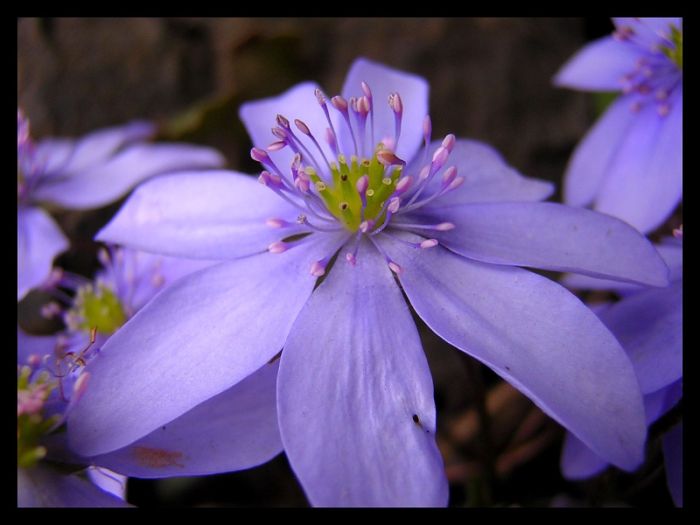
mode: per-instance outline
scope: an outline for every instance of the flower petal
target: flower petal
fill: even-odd
[[[343,240],[332,236],[314,235],[300,246],[279,254],[266,253],[220,264],[182,278],[152,300],[107,341],[98,355],[86,367],[90,375],[84,396],[69,415],[68,422],[70,444],[75,451],[88,456],[106,453],[125,446],[146,435],[203,402],[231,387],[261,367],[281,349],[291,325],[312,291],[315,281],[309,270],[313,262],[333,253]]]
[[[102,490],[92,483],[73,474],[66,474],[45,465],[39,465],[30,469],[17,468],[17,507],[130,507],[131,505]]]
[[[562,66],[554,78],[554,84],[561,87],[591,91],[621,91],[623,77],[634,70],[638,59],[643,55],[642,51],[636,46],[626,42],[621,42],[609,35],[587,44]]]
[[[596,454],[571,433],[567,432],[564,442],[561,459],[561,467],[562,473],[566,479],[575,480],[588,478],[596,475],[603,471],[608,465],[606,461]],[[646,424],[650,425],[665,413],[672,408],[682,394],[675,383],[672,387],[662,389],[644,396],[645,418]]]
[[[314,293],[294,324],[282,354],[278,384],[278,409],[282,438],[289,460],[311,503],[317,506],[445,506],[448,498],[447,483],[441,458],[435,442],[435,410],[430,372],[413,320],[384,260],[367,241],[363,241],[355,268],[338,260],[326,280]]]
[[[106,161],[120,148],[130,143],[147,139],[156,132],[156,127],[153,123],[142,121],[134,121],[125,125],[101,129],[93,132],[73,142],[74,146],[66,162],[61,165],[57,165],[60,174],[68,174],[73,175],[85,170],[98,166]]]
[[[665,464],[667,484],[675,505],[678,507],[683,507],[683,423],[681,422],[665,434],[662,442]]]
[[[228,171],[181,173],[159,177],[142,184],[129,198],[109,224],[96,235],[97,240],[121,244],[137,249],[175,256],[210,259],[231,259],[265,251],[270,243],[299,232],[301,228],[295,223],[291,227],[279,229],[269,227],[265,221],[274,217],[293,220],[298,211],[251,177]]]
[[[488,263],[525,266],[550,270],[581,273],[588,275],[658,286],[667,286],[669,270],[651,243],[638,232],[621,220],[588,210],[552,203],[513,202],[501,203],[471,204],[440,209],[438,222],[449,221],[457,227],[447,232],[438,232],[434,236],[448,248],[466,257]]]
[[[120,152],[110,159],[87,168],[82,171],[70,172],[64,176],[47,178],[34,190],[34,198],[49,201],[64,207],[74,209],[86,209],[99,207],[110,203],[127,193],[133,186],[150,177],[160,174],[175,171],[214,168],[220,167],[225,162],[220,153],[210,148],[181,144],[136,144]]]
[[[670,113],[664,117],[658,116],[656,104],[648,104],[641,108],[634,126],[628,132],[624,142],[620,144],[613,163],[610,167],[595,201],[594,209],[621,218],[643,233],[653,231],[671,214],[682,198],[683,149],[682,124],[682,90],[677,88],[669,101]]]
[[[395,139],[395,120],[394,113],[387,103],[390,94],[398,92],[402,100],[403,112],[400,136],[396,153],[402,160],[409,161],[418,151],[423,140],[423,120],[428,113],[429,93],[428,83],[422,77],[395,69],[364,58],[358,58],[352,65],[346,77],[342,91],[343,98],[348,99],[352,96],[359,97],[363,95],[360,83],[364,82],[371,88],[373,103],[374,123],[374,144],[371,144],[371,117],[367,117],[366,146],[365,152],[373,151],[375,145],[384,138]],[[343,144],[352,145],[346,124],[342,124],[339,132],[343,140]]]
[[[325,115],[318,103],[314,92],[319,86],[312,82],[304,82],[292,87],[281,95],[245,103],[240,106],[239,115],[248,132],[254,146],[264,149],[273,142],[278,141],[271,131],[277,124],[276,119],[277,115],[281,115],[289,120],[292,132],[299,138],[304,137],[294,124],[295,119],[300,120],[306,124],[323,150],[325,155],[330,159],[331,151],[325,140],[325,131],[328,125]],[[288,146],[275,152],[270,155],[278,167],[287,175],[294,153]],[[304,144],[320,163],[323,159],[314,145],[304,138]],[[339,124],[336,112],[330,107],[330,115],[337,131]]]
[[[666,288],[646,290],[625,298],[601,313],[600,318],[613,333],[631,358],[643,393],[651,393],[683,377],[683,298],[682,281],[678,281]]]
[[[468,260],[439,247],[426,250],[415,250],[395,240],[387,239],[382,241],[388,253],[403,269],[399,277],[404,290],[419,316],[443,339],[486,364],[529,397],[544,411],[575,434],[578,438],[602,457],[624,469],[633,469],[643,458],[645,430],[642,399],[632,365],[617,341],[593,313],[574,296],[559,285],[541,276],[518,268],[490,265]]]
[[[56,335],[44,336],[39,336],[26,334],[18,325],[17,335],[18,365],[25,365],[30,356],[36,355],[42,358],[48,354],[53,354],[57,341]]]
[[[593,202],[621,146],[632,127],[638,124],[638,117],[631,109],[632,102],[629,97],[623,96],[614,102],[588,132],[573,152],[566,170],[563,187],[563,197],[564,203],[575,206],[586,206]]]
[[[17,272],[18,285],[17,292],[19,301],[33,288],[41,284],[50,274],[53,264],[53,259],[68,248],[69,242],[51,216],[43,210],[37,207],[28,207],[20,206],[17,212]]]
[[[241,470],[261,464],[271,459],[282,451],[277,421],[276,398],[276,386],[278,363],[267,365],[231,388],[204,402],[178,418],[125,448],[90,459],[93,463],[132,477],[153,478],[210,474]]]
[[[547,199],[554,192],[554,185],[548,182],[525,177],[509,166],[496,150],[484,143],[466,139],[457,139],[446,165],[435,174],[422,196],[427,196],[440,189],[442,182],[442,175],[449,166],[456,166],[458,175],[466,179],[460,187],[445,194],[435,201],[436,206],[442,207],[476,202],[537,201]],[[433,154],[441,144],[441,141],[435,141],[429,146],[427,158],[422,153],[416,156],[404,172],[416,177],[424,165],[431,160]]]
[[[576,480],[585,479],[596,475],[600,473],[608,467],[609,463],[596,454],[575,436],[571,432],[567,432],[564,441],[560,463],[562,474],[567,480]]]

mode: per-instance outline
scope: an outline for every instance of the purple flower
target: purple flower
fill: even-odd
[[[68,241],[56,223],[41,205],[48,204],[70,209],[82,210],[104,206],[124,195],[132,187],[144,179],[162,173],[183,169],[220,167],[225,160],[213,149],[182,144],[150,144],[143,142],[155,132],[154,125],[146,122],[133,122],[124,126],[96,131],[78,140],[59,138],[46,139],[34,144],[30,138],[28,121],[18,109],[18,227],[17,236],[18,300],[22,299],[29,290],[43,283],[50,273],[54,257],[68,248]]]
[[[564,181],[564,202],[576,206],[586,206],[592,203],[594,209],[623,219],[644,233],[654,230],[671,214],[682,198],[682,115],[683,111],[682,64],[682,21],[678,18],[616,18],[614,35],[594,41],[582,49],[560,70],[555,79],[556,85],[591,91],[619,91],[623,92],[579,144],[570,161]]]
[[[361,59],[352,64],[341,95],[328,99],[314,83],[299,84],[280,96],[243,105],[240,114],[256,145],[251,154],[266,167],[257,181],[234,172],[186,173],[151,180],[139,187],[97,238],[171,255],[222,259],[227,261],[181,280],[145,307],[105,344],[99,357],[87,365],[94,385],[69,417],[69,436],[76,450],[89,455],[106,453],[138,438],[269,365],[280,352],[276,402],[285,452],[312,505],[322,506],[438,506],[447,504],[448,487],[435,437],[436,419],[432,380],[417,331],[401,290],[426,324],[448,342],[490,366],[607,459],[625,467],[637,463],[642,455],[645,431],[642,399],[630,362],[615,339],[590,310],[562,286],[518,266],[573,271],[659,286],[667,284],[667,267],[643,236],[621,221],[591,211],[538,201],[552,194],[552,185],[520,176],[489,146],[449,136],[432,143],[427,84],[422,78]]]
[[[598,312],[599,317],[618,339],[628,354],[634,366],[644,398],[646,422],[650,425],[675,406],[682,397],[682,348],[683,286],[682,243],[676,239],[667,239],[657,247],[671,271],[671,284],[665,288],[647,288],[639,287],[635,290],[623,289],[624,298],[615,304],[602,307]],[[569,433],[566,438],[561,460],[562,473],[569,479],[582,479],[596,475],[608,467],[608,462],[592,451],[573,435]],[[663,437],[663,445],[669,489],[677,506],[682,506],[682,426],[676,426]],[[578,287],[606,290],[607,284],[593,279],[576,278],[566,281]]]
[[[44,504],[49,506],[102,505],[111,501],[103,492],[90,485],[83,476],[62,473],[55,465],[66,464],[81,472],[87,466],[99,466],[98,474],[106,468],[124,475],[150,478],[215,473],[247,468],[269,460],[282,450],[276,418],[275,393],[277,366],[271,366],[137,440],[105,455],[80,456],[68,446],[64,434],[58,431],[87,391],[94,388],[86,364],[100,355],[100,346],[125,322],[152,298],[181,277],[211,265],[210,261],[177,259],[119,248],[99,253],[104,266],[93,283],[64,272],[56,282],[57,287],[76,289],[75,299],[65,307],[66,330],[56,336],[31,336],[18,329],[18,361],[21,365],[18,395],[19,504],[24,507]],[[54,308],[46,309],[54,315],[62,310],[55,304]]]

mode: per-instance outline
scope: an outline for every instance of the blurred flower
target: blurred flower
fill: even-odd
[[[68,248],[68,240],[42,205],[49,204],[68,209],[82,210],[104,206],[119,198],[140,181],[157,174],[184,169],[220,167],[224,162],[222,156],[213,149],[183,144],[150,144],[143,142],[155,132],[154,124],[144,122],[133,122],[124,126],[109,128],[93,132],[78,140],[59,138],[45,139],[35,144],[29,135],[29,122],[18,109],[18,223],[17,238],[18,300],[22,299],[29,290],[43,283],[50,273],[54,257]]]
[[[423,79],[360,58],[352,66],[341,95],[328,100],[314,83],[303,83],[274,98],[244,104],[240,114],[256,146],[268,144],[271,124],[275,141],[265,150],[255,146],[250,155],[265,166],[258,182],[234,172],[186,173],[150,180],[139,188],[97,238],[163,254],[229,260],[180,281],[145,307],[104,345],[99,357],[87,365],[94,385],[70,417],[69,436],[76,449],[91,456],[120,448],[242,380],[281,353],[277,389],[280,432],[287,456],[311,503],[320,506],[445,506],[449,488],[435,440],[436,415],[430,372],[413,319],[400,288],[426,324],[448,342],[487,364],[602,455],[625,468],[637,464],[642,457],[645,430],[642,398],[631,365],[622,348],[592,312],[560,285],[517,266],[573,271],[660,286],[667,285],[667,268],[649,242],[622,221],[586,210],[539,202],[553,192],[550,184],[520,176],[489,146],[451,136],[431,143],[427,84]]]
[[[682,20],[678,18],[615,18],[616,31],[611,36],[602,38],[587,45],[563,66],[555,78],[556,85],[591,91],[622,91],[620,95],[577,147],[569,163],[564,184],[564,202],[575,206],[586,206],[593,203],[594,209],[621,218],[644,233],[654,230],[671,214],[682,198],[682,121],[683,105]]]
[[[671,270],[671,282],[667,288],[651,288],[637,287],[635,291],[628,288],[622,290],[623,298],[615,304],[603,306],[598,312],[599,317],[618,339],[632,361],[644,398],[647,426],[652,424],[677,404],[682,397],[683,363],[682,319],[683,315],[683,278],[682,243],[679,239],[667,238],[657,248]],[[561,466],[564,476],[569,479],[584,479],[598,474],[609,466],[607,461],[592,451],[572,434],[568,434],[562,451]],[[682,427],[677,426],[664,436],[663,443],[669,489],[677,506],[682,506]],[[579,278],[564,281],[577,287],[601,290],[606,288],[608,284],[592,279]]]
[[[18,391],[18,505],[23,506],[101,506],[114,501],[85,478],[85,467],[90,479],[115,478],[113,471],[125,476],[152,478],[216,473],[249,468],[272,458],[282,450],[277,423],[275,400],[276,365],[268,366],[235,386],[156,429],[148,435],[108,454],[89,457],[79,456],[67,444],[63,424],[87,391],[94,387],[85,366],[100,353],[100,346],[148,301],[181,277],[211,265],[209,261],[171,258],[115,247],[99,252],[104,266],[94,282],[62,271],[54,280],[56,297],[63,295],[57,287],[76,289],[75,298],[67,305],[45,309],[47,315],[64,315],[67,329],[56,336],[31,336],[18,329],[18,361],[21,365]]]

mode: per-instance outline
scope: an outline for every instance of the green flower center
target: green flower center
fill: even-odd
[[[50,378],[47,372],[43,372],[33,379],[31,378],[32,370],[29,366],[24,366],[19,369],[18,378],[18,409],[17,426],[18,444],[17,455],[19,467],[27,468],[33,466],[45,456],[47,452],[45,447],[40,444],[43,437],[47,434],[60,418],[58,414],[48,418],[44,418],[43,405],[56,385]]]
[[[397,182],[401,175],[402,166],[386,166],[379,161],[377,154],[383,150],[380,145],[375,151],[371,159],[362,158],[352,155],[349,163],[344,155],[339,155],[336,162],[331,162],[332,184],[328,184],[320,178],[313,168],[308,167],[304,170],[314,184],[317,191],[330,213],[338,219],[349,231],[357,231],[362,221],[373,221],[378,224],[386,212],[386,200],[395,191]],[[364,195],[367,206],[363,205],[362,198],[357,188],[358,180],[366,175],[368,179],[368,185]]]
[[[73,307],[69,312],[69,317],[75,320],[77,329],[88,331],[95,327],[99,333],[111,334],[126,322],[126,315],[122,305],[115,293],[109,288],[102,284],[98,284],[96,288],[89,284],[80,288],[77,292]]]

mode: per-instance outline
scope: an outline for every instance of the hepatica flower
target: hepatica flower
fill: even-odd
[[[93,132],[80,139],[51,138],[34,143],[30,136],[28,119],[18,110],[18,198],[17,227],[18,300],[22,299],[29,290],[43,283],[50,273],[54,257],[68,248],[68,241],[56,223],[42,206],[51,205],[69,209],[82,210],[104,206],[119,198],[140,181],[157,174],[183,169],[220,167],[225,161],[218,152],[209,148],[180,144],[150,144],[145,142],[155,131],[154,125],[146,122],[133,122],[124,126],[109,128]]]
[[[103,343],[146,303],[182,276],[211,265],[210,261],[177,259],[112,247],[99,253],[103,268],[93,283],[66,273],[54,282],[64,288],[74,288],[76,292],[74,300],[62,309],[53,302],[47,313],[63,313],[68,328],[57,336],[31,336],[18,329],[18,505],[23,506],[99,506],[124,504],[100,490],[80,475],[87,466],[98,467],[97,474],[106,468],[123,475],[150,478],[206,474],[245,469],[271,459],[282,450],[277,423],[275,397],[277,364],[270,365],[247,379],[127,445],[104,455],[81,456],[67,445],[64,424],[85,393],[94,388],[86,365],[99,356]]]
[[[431,143],[427,83],[422,79],[360,58],[352,65],[341,94],[328,99],[314,83],[301,83],[278,97],[244,104],[239,112],[255,144],[251,155],[265,167],[258,180],[228,171],[177,174],[148,181],[135,192],[97,238],[171,255],[220,259],[225,262],[182,279],[149,303],[105,344],[99,356],[88,365],[94,390],[88,390],[69,418],[69,435],[76,450],[88,455],[103,454],[131,442],[249,376],[271,361],[278,362],[277,413],[284,450],[311,503],[320,506],[445,506],[449,488],[435,439],[436,417],[431,376],[404,293],[420,317],[442,338],[493,368],[596,451],[621,467],[636,464],[642,456],[645,430],[642,400],[632,366],[616,340],[591,311],[563,287],[520,266],[572,271],[660,286],[667,284],[667,269],[650,244],[624,222],[591,211],[538,201],[551,194],[552,185],[520,176],[491,147],[452,136]]]
[[[576,206],[593,205],[594,209],[621,218],[645,233],[654,230],[671,214],[682,198],[682,124],[683,102],[682,20],[678,18],[615,18],[616,29],[612,36],[602,38],[587,45],[563,66],[556,76],[555,83],[560,86],[593,91],[620,91],[620,95],[583,139],[572,155],[564,180],[564,202]]]
[[[668,287],[662,288],[637,287],[633,290],[626,288],[620,291],[624,296],[619,302],[598,311],[599,317],[618,339],[628,354],[634,366],[644,398],[647,424],[651,424],[675,406],[682,397],[683,364],[682,317],[683,285],[682,244],[679,239],[666,239],[657,247],[671,270],[671,281]],[[561,460],[562,473],[569,479],[582,479],[598,474],[608,466],[608,462],[593,452],[572,434],[567,434]],[[667,481],[673,499],[677,506],[682,506],[682,426],[676,426],[663,437],[663,448],[666,464]],[[585,280],[580,278],[568,281],[579,287],[598,289],[606,289],[611,284],[592,279]]]

